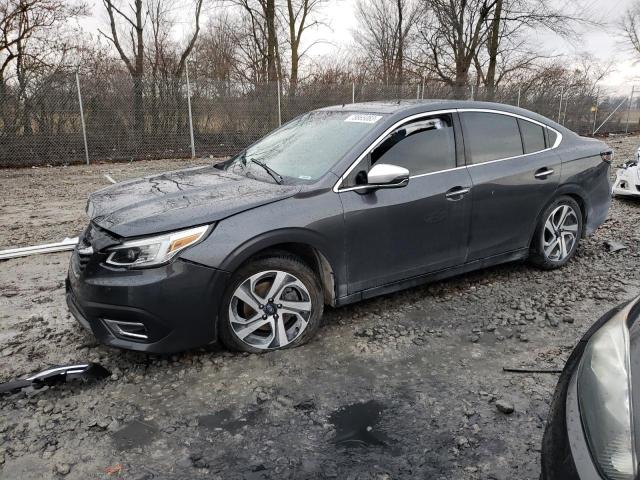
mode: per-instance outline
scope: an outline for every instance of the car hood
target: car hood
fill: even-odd
[[[246,210],[292,196],[299,190],[299,186],[278,185],[259,181],[220,170],[211,165],[164,173],[124,182],[102,189],[90,195],[87,207],[87,212],[93,223],[104,229],[123,237],[138,236],[164,232],[213,222]]]

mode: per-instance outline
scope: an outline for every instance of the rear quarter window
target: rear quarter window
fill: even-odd
[[[545,128],[540,125],[522,119],[518,119],[518,122],[522,136],[523,145],[525,154],[534,153],[546,149],[544,129]]]
[[[463,120],[464,130],[465,146],[471,157],[471,163],[475,164],[495,160],[518,156],[523,154],[523,146],[516,117],[494,113],[478,112],[463,112],[461,116]]]

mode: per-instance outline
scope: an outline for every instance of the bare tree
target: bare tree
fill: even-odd
[[[620,22],[620,25],[622,29],[622,36],[624,41],[632,50],[637,56],[640,56],[640,0],[634,0],[633,4],[626,10]]]
[[[20,120],[12,122],[15,128],[21,123],[24,134],[28,135],[32,133],[32,108],[28,90],[35,80],[44,78],[65,62],[66,57],[72,48],[69,36],[65,30],[66,25],[69,20],[85,13],[85,7],[81,3],[58,0],[0,0],[0,98],[4,98],[9,77],[14,78],[17,86],[17,98],[19,102],[15,110]]]
[[[418,5],[410,0],[358,0],[356,7],[356,15],[359,24],[358,30],[354,32],[354,39],[371,61],[381,68],[381,80],[386,84],[401,84],[404,79],[404,73],[407,51],[411,49],[414,32],[419,18],[419,10]]]
[[[236,68],[240,67],[239,48],[241,23],[238,19],[226,11],[210,19],[198,41],[196,60],[196,65],[199,73],[211,80],[228,82],[233,79],[236,74]]]
[[[543,29],[565,38],[578,39],[576,27],[581,24],[597,24],[585,16],[585,11],[577,2],[571,6],[563,4],[561,8],[557,8],[554,3],[547,0],[496,0],[495,5],[490,17],[487,21],[488,31],[486,46],[486,72],[478,70],[478,76],[482,77],[488,99],[493,99],[495,95],[495,90],[501,80],[511,73],[520,68],[528,68],[536,61],[540,59],[545,55],[530,48],[529,42],[524,41],[522,34],[533,29]]]
[[[317,17],[318,12],[327,0],[286,0],[286,7],[285,22],[288,27],[288,38],[290,50],[290,72],[289,79],[290,95],[294,95],[299,80],[300,62],[313,44],[308,46],[304,51],[301,51],[301,41],[304,33],[311,28],[318,26],[321,22]]]
[[[143,84],[145,69],[145,24],[150,11],[156,21],[151,23],[155,29],[153,37],[156,41],[161,38],[161,30],[166,24],[167,19],[162,0],[150,0],[146,3],[142,0],[134,0],[127,7],[123,7],[118,0],[102,0],[109,18],[110,34],[102,33],[114,46],[132,78],[134,95],[134,120],[136,130],[140,133],[144,133],[144,101]],[[183,73],[187,59],[195,44],[200,30],[200,16],[202,8],[203,0],[195,0],[194,13],[195,28],[182,53],[173,74],[178,77]],[[124,42],[121,35],[122,30],[129,36],[130,55],[125,50],[127,46]],[[127,13],[128,9],[132,13]]]
[[[481,50],[486,44],[489,31],[486,25],[498,0],[431,0],[425,4],[426,12],[420,30],[422,57],[419,61],[423,68],[451,87],[457,97],[465,96],[469,80],[470,71]]]
[[[43,61],[44,55],[40,52],[33,50],[27,52],[27,43],[32,40],[39,43],[38,48],[46,50],[47,53],[54,52],[66,39],[56,38],[55,33],[70,19],[86,13],[85,6],[80,3],[61,0],[0,0],[0,84],[4,81],[7,70],[12,63],[24,61],[28,57],[34,60]],[[44,41],[49,42],[48,46],[43,45]]]
[[[282,68],[279,49],[277,21],[277,13],[275,0],[232,0],[236,5],[240,6],[246,15],[245,26],[250,29],[244,40],[248,39],[252,42],[244,47],[246,52],[253,62],[262,65],[268,82],[274,82],[281,78],[281,72]]]

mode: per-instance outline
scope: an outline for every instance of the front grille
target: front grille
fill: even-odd
[[[78,266],[80,271],[84,271],[90,260],[93,254],[91,249],[92,229],[90,224],[80,238],[76,249],[76,253],[78,257]]]
[[[105,250],[120,243],[120,239],[116,237],[92,223],[90,223],[80,237],[77,247],[75,251],[79,270],[83,271],[94,257],[98,255],[101,259],[105,257]]]
[[[80,271],[84,271],[90,260],[91,256],[92,255],[84,255],[78,254],[78,264]]]

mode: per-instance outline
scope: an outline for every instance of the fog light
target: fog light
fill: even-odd
[[[125,339],[148,340],[148,335],[147,330],[144,324],[139,322],[130,322],[108,319],[102,319],[114,335],[119,338]]]

